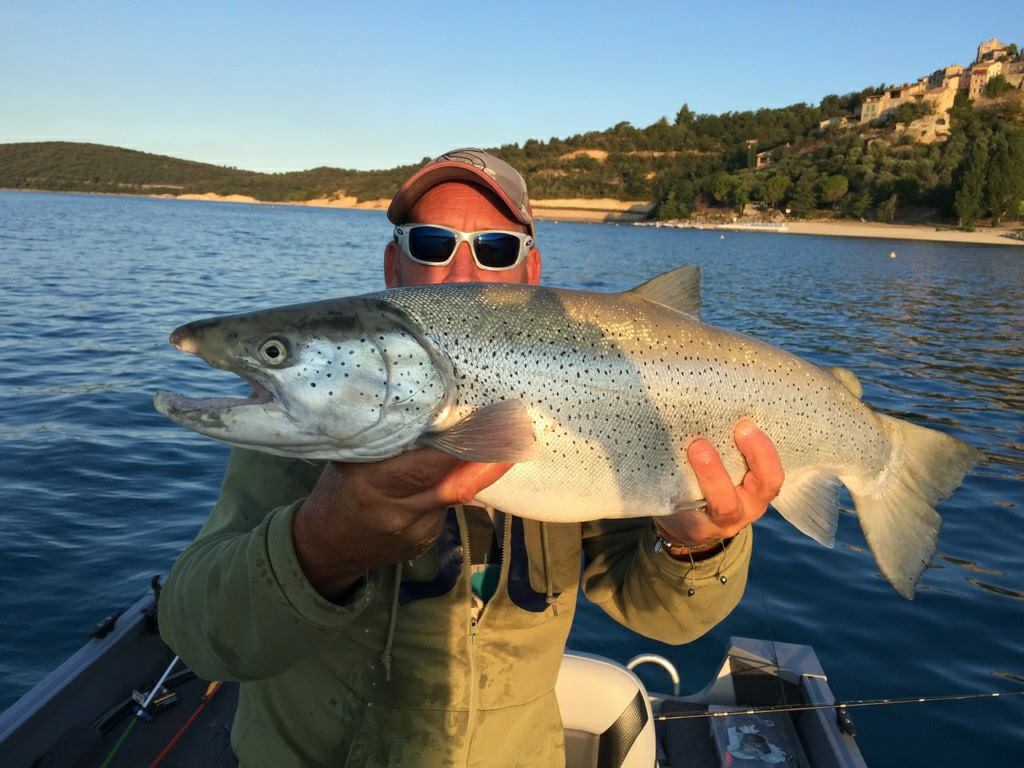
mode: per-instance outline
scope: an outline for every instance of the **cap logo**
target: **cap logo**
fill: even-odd
[[[443,160],[460,162],[472,165],[478,169],[487,171],[493,176],[494,172],[489,169],[484,159],[478,154],[479,150],[466,149],[468,150],[457,150],[438,157],[434,162],[445,161]]]

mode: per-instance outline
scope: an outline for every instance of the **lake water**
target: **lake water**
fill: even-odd
[[[624,660],[645,649],[663,653],[681,667],[686,691],[701,688],[722,654],[729,635],[750,635],[814,646],[840,699],[1024,689],[1024,249],[749,233],[725,233],[543,222],[538,226],[547,284],[604,291],[624,290],[676,265],[698,262],[704,270],[704,317],[710,323],[746,332],[826,365],[845,365],[861,376],[865,400],[882,411],[951,433],[982,449],[988,458],[941,509],[945,522],[938,552],[913,602],[903,601],[878,574],[854,516],[843,514],[835,550],[824,549],[771,513],[757,525],[751,583],[739,608],[708,636],[685,648],[664,646],[630,633],[591,605],[581,605],[570,645]],[[153,574],[164,574],[196,532],[216,496],[228,448],[175,426],[152,411],[151,396],[158,387],[198,394],[238,390],[236,380],[170,348],[166,335],[181,322],[209,315],[381,289],[381,250],[390,230],[383,213],[0,191],[0,707],[7,706],[80,645],[99,618],[141,596]],[[873,766],[1010,765],[1024,762],[1024,697],[963,703],[919,704],[853,711],[864,755]]]

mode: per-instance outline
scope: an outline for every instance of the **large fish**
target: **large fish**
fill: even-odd
[[[247,380],[256,394],[247,399],[205,400],[158,392],[155,408],[180,424],[223,442],[282,456],[364,462],[385,459],[417,446],[432,446],[464,460],[518,462],[514,468],[478,496],[481,502],[520,516],[555,522],[660,515],[700,503],[702,493],[684,452],[695,436],[706,436],[718,450],[731,477],[738,483],[747,468],[732,439],[733,425],[748,416],[774,441],[787,476],[774,507],[802,532],[831,547],[837,524],[839,482],[851,491],[863,530],[884,576],[907,598],[935,550],[941,521],[933,506],[952,493],[979,456],[976,450],[948,435],[877,413],[861,402],[859,381],[845,369],[824,370],[776,347],[699,321],[699,268],[685,266],[618,295],[509,284],[450,284],[416,287],[196,321],[174,330],[171,343]]]

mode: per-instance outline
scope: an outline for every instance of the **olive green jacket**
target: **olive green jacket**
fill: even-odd
[[[473,620],[464,510],[453,508],[437,546],[412,564],[373,571],[342,606],[325,600],[305,579],[292,544],[292,517],[317,480],[322,467],[243,450],[233,450],[219,500],[195,541],[185,549],[170,573],[159,604],[160,631],[168,644],[203,678],[242,681],[231,742],[243,766],[561,766],[565,761],[559,710],[553,691],[581,583],[588,598],[626,627],[662,642],[685,643],[701,635],[733,610],[744,590],[751,549],[750,529],[733,539],[723,555],[690,565],[654,551],[655,539],[648,519],[557,524],[505,517],[500,584],[477,621]]]

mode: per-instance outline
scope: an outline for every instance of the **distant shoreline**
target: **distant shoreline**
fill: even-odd
[[[802,221],[786,223],[791,234],[892,239],[977,244],[1024,246],[1024,240],[1008,237],[1006,233],[1015,231],[1024,233],[1024,227],[985,228],[969,232],[952,228],[939,228],[927,225],[888,224],[853,221]]]
[[[785,234],[942,242],[1013,246],[1024,246],[1024,240],[1005,236],[1011,232],[1024,232],[1022,225],[1012,225],[995,228],[985,228],[969,232],[946,226],[915,224],[889,224],[848,220],[790,220],[783,223],[746,224],[742,223],[704,224],[689,226],[684,222],[666,225],[672,227],[727,231],[749,231]],[[657,222],[649,225],[659,226]]]
[[[741,224],[700,225],[704,229],[770,232],[782,234],[809,235],[1014,246],[1024,246],[1024,240],[1006,237],[1005,233],[1015,231],[1024,232],[1024,226],[1012,225],[996,228],[986,228],[968,232],[949,227],[930,225],[889,224],[848,220],[788,220],[781,226],[752,227]],[[650,202],[579,198],[530,201],[538,220],[590,223],[644,223],[649,226],[657,226],[658,222],[645,222],[646,216],[653,206]],[[119,193],[65,192],[56,191],[65,194],[81,194],[161,199],[330,208],[385,211],[391,199],[359,201],[354,197],[322,198],[304,201],[263,201],[244,195],[219,195],[214,193],[171,195],[139,195]],[[661,222],[662,226],[686,228],[685,222],[673,223]],[[43,192],[48,190],[13,189],[8,191]]]

